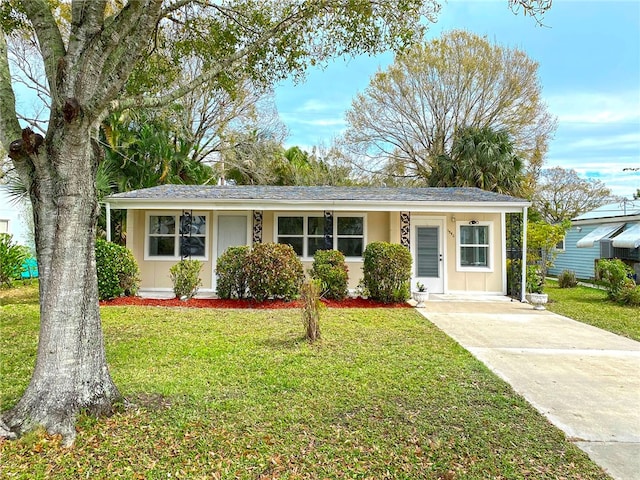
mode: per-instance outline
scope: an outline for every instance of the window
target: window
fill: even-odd
[[[8,233],[9,220],[0,219],[0,234],[4,233]]]
[[[303,216],[283,215],[277,217],[277,225],[276,232],[277,242],[291,245],[299,257],[311,258],[317,250],[325,250],[325,220],[323,216],[313,216],[309,215]],[[336,216],[333,222],[333,248],[339,250],[347,257],[362,257],[365,241],[364,236],[364,216]]]
[[[461,270],[467,270],[471,271],[483,269],[486,270],[492,268],[491,262],[490,241],[491,235],[490,224],[479,224],[459,224],[458,237],[458,268]]]
[[[364,243],[364,217],[352,217],[340,216],[336,218],[336,235],[334,236],[337,240],[337,249],[347,257],[361,257],[363,253]]]
[[[324,217],[298,216],[282,216],[277,218],[277,242],[291,245],[298,256],[305,257],[312,257],[317,250],[324,249]]]
[[[186,212],[180,215],[165,214],[148,216],[148,233],[147,256],[150,257],[175,259],[181,257],[191,257],[206,258],[206,235],[207,215],[193,215]]]
[[[563,239],[558,242],[555,246],[555,249],[558,251],[564,251],[565,249],[565,239],[563,236]]]

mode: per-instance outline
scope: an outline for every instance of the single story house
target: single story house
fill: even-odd
[[[349,268],[350,288],[354,289],[362,277],[362,254],[369,242],[382,241],[402,244],[409,248],[414,259],[412,286],[421,281],[433,293],[452,293],[505,295],[507,291],[507,224],[511,215],[517,216],[521,234],[526,228],[528,201],[475,188],[420,188],[300,186],[229,186],[164,185],[112,195],[105,199],[108,221],[112,209],[126,209],[127,248],[131,249],[141,269],[141,295],[167,295],[172,289],[168,269],[182,258],[189,257],[203,261],[202,294],[214,295],[216,288],[215,264],[217,259],[229,246],[250,245],[259,242],[278,242],[291,244],[308,270],[314,254],[317,249],[337,249],[344,253]]]
[[[564,240],[557,248],[558,252],[553,268],[549,269],[549,274],[558,275],[564,270],[572,270],[579,279],[590,280],[595,278],[595,267],[599,259],[619,258],[636,270],[637,278],[640,278],[640,200],[607,204],[572,219],[572,227],[567,233]]]

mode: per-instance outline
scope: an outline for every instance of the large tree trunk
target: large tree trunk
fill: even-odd
[[[30,188],[36,231],[36,247],[40,273],[40,334],[36,366],[29,386],[16,406],[4,415],[4,421],[13,432],[20,434],[41,424],[49,433],[61,433],[68,445],[75,439],[75,419],[80,410],[95,414],[109,413],[120,395],[111,378],[107,366],[99,312],[95,256],[95,228],[98,209],[95,188],[96,157],[87,134],[88,126],[78,121],[79,125],[62,127],[36,152],[31,154],[39,168],[33,168]]]

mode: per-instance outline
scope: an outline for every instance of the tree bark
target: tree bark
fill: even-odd
[[[17,405],[4,415],[4,421],[11,431],[19,435],[39,425],[52,434],[60,433],[68,445],[75,439],[75,422],[79,411],[98,415],[110,413],[121,397],[110,376],[106,360],[99,310],[95,256],[95,230],[98,208],[95,186],[96,159],[83,121],[73,125],[60,128],[40,152],[33,152],[30,156],[39,167],[34,169],[31,190],[40,276],[40,335],[35,369],[30,383]]]

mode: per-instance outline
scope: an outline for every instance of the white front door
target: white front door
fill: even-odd
[[[440,219],[412,219],[412,230],[411,249],[413,257],[413,276],[412,289],[419,282],[425,285],[430,293],[444,293],[444,284],[445,260],[443,248],[443,241],[444,221]]]
[[[248,219],[246,215],[218,215],[217,230],[217,252],[216,259],[224,253],[227,248],[234,246],[243,246],[248,244],[247,241],[248,231],[247,227]]]

